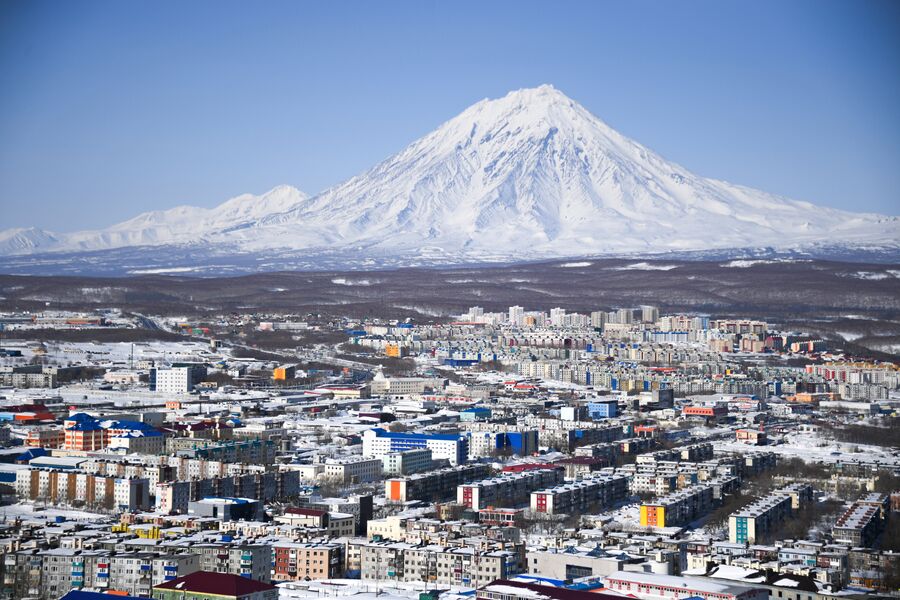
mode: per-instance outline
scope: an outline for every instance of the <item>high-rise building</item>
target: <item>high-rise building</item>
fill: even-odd
[[[566,312],[565,309],[557,307],[550,310],[550,324],[553,326],[560,326],[564,325]]]
[[[592,328],[602,328],[606,322],[607,318],[607,313],[600,311],[595,311],[590,314],[591,324]]]
[[[657,307],[645,305],[641,307],[641,321],[645,323],[655,323],[659,318],[659,311]]]
[[[522,326],[524,319],[524,311],[523,307],[519,306],[511,306],[509,309],[509,323],[514,326]]]
[[[194,365],[190,366],[180,366],[169,368],[154,368],[150,370],[150,390],[165,393],[184,393],[192,391],[195,385],[201,382],[206,376],[206,367],[202,365]]]
[[[623,324],[629,324],[633,322],[633,309],[629,308],[622,308],[617,311],[616,314],[617,317],[616,322]]]

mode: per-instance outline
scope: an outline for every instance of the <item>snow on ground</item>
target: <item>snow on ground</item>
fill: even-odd
[[[640,524],[640,506],[639,502],[634,504],[628,504],[609,512],[604,512],[603,514],[611,517],[613,521],[626,525],[636,526]]]
[[[843,274],[843,276],[856,278],[866,280],[883,280],[892,278],[900,278],[900,271],[892,270],[888,270],[885,272],[859,271],[852,273]]]
[[[82,364],[88,361],[102,363],[118,363],[122,366],[129,365],[133,354],[134,362],[148,360],[179,361],[196,360],[200,357],[209,360],[227,358],[230,350],[221,348],[214,353],[206,342],[186,341],[112,342],[105,343],[89,342],[64,342],[48,341],[44,343],[48,350],[48,357],[69,364]],[[15,346],[29,348],[37,345],[34,341]],[[13,344],[3,344],[8,347],[13,347]]]
[[[720,264],[721,267],[728,268],[747,268],[759,265],[802,262],[808,262],[807,260],[789,259],[739,259]]]
[[[664,265],[652,264],[645,262],[639,262],[628,265],[619,267],[614,267],[614,270],[618,270],[622,271],[629,270],[662,271],[666,271],[674,269],[678,267],[678,265]]]
[[[73,509],[51,508],[41,508],[29,503],[20,503],[11,505],[0,507],[0,522],[13,522],[17,517],[25,521],[34,521],[50,523],[55,523],[57,517],[63,517],[66,521],[89,522],[97,522],[112,519],[106,515]]]
[[[900,466],[900,457],[894,456],[889,448],[879,446],[841,442],[826,438],[819,434],[793,432],[780,444],[761,446],[754,446],[730,440],[721,440],[713,441],[715,450],[742,453],[758,451],[770,451],[780,455],[800,458],[806,462],[819,462],[832,463],[852,461],[880,462],[895,468]]]
[[[864,337],[864,334],[856,333],[852,332],[838,331],[836,333],[840,336],[847,341],[853,341],[862,337]]]
[[[194,267],[174,267],[160,268],[138,269],[129,270],[128,274],[161,274],[182,273],[193,272],[201,270],[204,267],[196,266]]]
[[[560,265],[561,268],[570,268],[589,267],[594,263],[588,262],[568,262]]]
[[[772,264],[776,262],[772,260],[759,259],[755,260],[733,260],[726,263],[720,265],[721,267],[728,268],[748,268],[756,265],[767,264]]]

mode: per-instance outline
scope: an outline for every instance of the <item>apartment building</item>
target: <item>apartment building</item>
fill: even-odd
[[[530,508],[532,512],[548,514],[573,513],[582,512],[592,507],[606,507],[625,498],[628,493],[628,478],[622,475],[612,475],[610,476],[600,476],[562,484],[551,488],[532,492],[530,498]]]
[[[644,502],[640,508],[640,526],[663,527],[682,526],[706,514],[711,510],[713,502],[713,488],[708,485],[702,484],[687,488],[660,498],[653,502]]]
[[[221,542],[214,544],[197,544],[190,546],[189,551],[200,557],[200,570],[209,572],[233,574],[267,583],[271,581],[272,555],[271,546],[267,544],[261,544]]]
[[[352,514],[326,510],[319,508],[291,507],[284,510],[284,514],[276,517],[274,521],[295,527],[304,527],[320,529],[329,537],[336,537],[353,536],[356,530],[356,517]]]
[[[372,396],[399,396],[425,393],[429,389],[440,389],[443,385],[444,379],[410,377],[400,378],[386,378],[380,370],[373,378],[369,385]]]
[[[768,540],[777,530],[782,521],[791,515],[792,495],[776,493],[757,500],[729,516],[729,541],[736,543],[762,543]]]
[[[511,577],[524,572],[524,547],[520,545],[507,548],[499,545],[494,549],[477,549],[470,547],[446,547],[437,545],[425,546],[393,542],[366,542],[360,546],[361,576],[362,580],[385,580],[403,582],[431,582],[441,585],[476,587],[496,579]]]
[[[433,462],[433,455],[431,450],[427,448],[421,448],[389,453],[382,456],[382,470],[383,474],[393,476],[404,476],[429,470]]]
[[[295,471],[278,471],[280,472],[248,473],[240,475],[191,480],[159,482],[156,487],[156,510],[165,514],[186,513],[190,502],[199,500],[205,497],[237,497],[250,498],[264,502],[269,502],[277,498],[281,500],[296,496],[300,489],[299,473]]]
[[[151,457],[139,456],[128,456],[120,458],[90,458],[81,463],[79,468],[87,472],[109,476],[146,478],[150,481],[151,493],[155,493],[156,486],[161,481],[201,479],[240,475],[251,473],[265,473],[266,467],[262,465],[223,462],[172,456]]]
[[[468,439],[469,459],[475,459],[485,457],[492,457],[504,454],[514,454],[520,456],[528,456],[536,452],[538,448],[538,430],[526,430],[518,426],[501,425],[490,423],[470,423],[465,435]]]
[[[344,564],[344,544],[323,542],[315,543],[304,543],[279,541],[272,544],[273,562],[272,560],[273,580],[277,582],[284,581],[296,581],[339,578],[343,576]]]
[[[406,450],[426,448],[432,451],[433,460],[447,459],[451,465],[458,465],[466,462],[469,453],[468,448],[468,440],[466,436],[455,434],[435,434],[401,433],[390,432],[381,428],[375,428],[366,431],[363,435],[363,456],[369,458],[377,458],[381,460],[387,454]]]
[[[631,491],[636,494],[647,493],[653,494],[657,496],[663,496],[675,491],[678,487],[678,478],[676,474],[663,473],[659,473],[655,470],[636,471],[631,477],[629,484]]]
[[[621,425],[602,422],[588,421],[565,421],[546,417],[530,416],[522,420],[521,426],[531,429],[537,429],[539,433],[539,444],[566,452],[571,452],[579,446],[615,441],[624,438],[624,432]]]
[[[880,532],[883,524],[880,507],[875,503],[858,502],[853,503],[837,520],[832,529],[832,534],[836,542],[846,543],[856,547],[867,547],[871,545]]]
[[[469,508],[477,510],[490,506],[513,507],[527,502],[532,491],[561,483],[564,478],[564,472],[562,468],[546,468],[516,473],[506,473],[485,480],[459,485],[457,489],[457,502]]]
[[[55,427],[33,427],[28,430],[24,445],[30,447],[53,448],[57,448],[63,445],[64,439],[64,432],[61,428]]]
[[[788,495],[791,499],[791,506],[792,510],[798,510],[804,508],[813,501],[813,488],[808,484],[797,482],[778,489],[774,494]]]
[[[168,368],[150,368],[149,385],[151,391],[169,394],[183,394],[192,391],[196,385],[206,378],[207,371],[205,366],[198,365],[180,366]]]
[[[383,464],[382,460],[378,458],[349,457],[338,459],[329,459],[325,461],[323,473],[326,479],[342,483],[366,483],[379,480],[382,474]]]
[[[117,552],[105,550],[83,550],[64,548],[56,548],[41,553],[41,597],[53,600],[73,589],[98,589],[110,593],[127,593],[131,595],[149,597],[154,586],[200,570],[200,557],[190,553],[175,554],[152,552]]]
[[[24,500],[46,500],[54,504],[71,505],[77,503],[112,510],[123,511],[146,510],[150,508],[149,481],[144,478],[118,478],[77,471],[33,467],[29,469],[21,469],[16,472],[15,488],[17,497]]]
[[[277,444],[274,440],[266,439],[253,439],[234,441],[230,440],[220,441],[201,438],[182,437],[178,438],[167,438],[166,443],[166,452],[176,454],[181,457],[233,463],[240,462],[259,465],[273,464],[277,450]]]

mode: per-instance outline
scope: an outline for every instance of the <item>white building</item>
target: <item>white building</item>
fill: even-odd
[[[565,319],[566,313],[565,309],[557,307],[550,310],[550,324],[553,326],[561,326],[565,324]]]
[[[425,471],[430,470],[433,462],[432,451],[426,447],[421,449],[413,449],[385,454],[382,458],[383,468],[383,473],[387,475],[398,476],[402,476]]]
[[[345,483],[366,483],[380,479],[382,471],[382,460],[375,458],[367,458],[351,457],[353,458],[329,459],[324,463],[324,477],[329,480]]]
[[[151,390],[163,393],[169,393],[173,394],[186,393],[192,391],[194,386],[205,376],[205,368],[196,366],[182,366],[184,367],[158,368],[151,369],[150,376],[150,386]]]
[[[382,460],[385,455],[406,450],[426,448],[431,451],[434,460],[447,459],[453,466],[466,462],[468,455],[468,441],[466,437],[454,434],[433,434],[399,433],[389,432],[380,428],[366,430],[363,435],[363,456],[375,458]]]

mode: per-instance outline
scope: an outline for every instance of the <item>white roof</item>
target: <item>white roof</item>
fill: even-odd
[[[723,584],[695,578],[632,572],[618,572],[607,576],[607,581],[621,581],[679,588],[687,590],[711,593],[738,594],[743,593],[752,588],[727,584]]]

